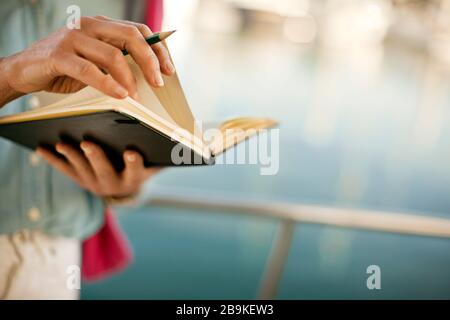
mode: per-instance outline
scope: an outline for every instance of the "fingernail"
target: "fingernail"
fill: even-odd
[[[62,153],[64,153],[64,149],[62,145],[60,144],[56,144],[55,148],[57,152]]]
[[[136,160],[136,156],[133,154],[127,154],[126,156],[126,160],[130,162],[135,162]]]
[[[162,76],[160,72],[156,72],[155,77],[155,81],[157,85],[157,86],[161,87],[164,86],[164,82]]]
[[[92,149],[87,145],[85,143],[81,143],[80,146],[82,150],[83,150],[86,155],[88,155],[92,153]]]
[[[119,85],[118,84],[115,88],[115,93],[119,96],[123,98],[127,97],[128,95],[128,91],[123,87]]]
[[[175,68],[171,62],[167,62],[166,65],[166,66],[172,74],[173,73],[175,72]]]

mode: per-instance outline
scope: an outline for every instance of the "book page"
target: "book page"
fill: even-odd
[[[214,155],[218,155],[230,148],[252,136],[257,135],[260,130],[275,127],[278,123],[272,119],[262,118],[257,118],[244,117],[240,118],[236,118],[228,120],[220,124],[216,129],[218,129],[217,134],[209,145],[209,147]],[[208,128],[214,128],[213,126]]]
[[[83,104],[90,104],[91,101],[97,101],[107,97],[103,93],[91,87],[87,86],[77,92],[68,94],[62,94],[45,92],[41,91],[34,94],[39,100],[41,105],[45,106],[39,109],[47,108],[55,108],[69,106],[73,106]]]
[[[148,84],[141,70],[131,57],[132,56],[128,55],[127,60],[129,66],[136,80],[137,90],[137,94],[138,96],[136,100],[138,103],[148,108],[153,112],[157,114],[166,120],[178,125],[183,128],[174,118],[168,113],[155,93],[153,88]]]
[[[176,71],[173,75],[169,76],[162,75],[165,85],[160,88],[155,88],[148,86],[157,97],[163,107],[170,116],[179,126],[193,134],[195,134],[201,140],[201,131],[195,128],[195,120],[187,101],[177,74]],[[169,50],[164,40],[162,44]],[[169,51],[169,56],[174,66],[174,64]]]
[[[104,94],[91,87],[87,87],[73,94],[56,94],[44,92],[40,92],[33,94],[39,98],[41,103],[56,101],[52,104],[46,106],[7,116],[0,118],[0,124],[12,122],[28,121],[35,119],[42,119],[50,116],[53,114],[58,114],[62,112],[68,112],[70,108],[74,108],[78,106],[82,106],[91,107],[100,104],[108,99]]]
[[[33,96],[37,98],[38,98],[39,104],[41,106],[49,106],[55,104],[60,101],[70,96],[72,94],[53,93],[42,91],[38,92],[37,92],[30,94]]]

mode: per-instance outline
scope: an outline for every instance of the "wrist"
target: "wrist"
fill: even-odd
[[[25,94],[24,93],[17,91],[10,85],[12,73],[11,72],[11,60],[10,62],[11,57],[0,57],[0,108],[9,102]]]

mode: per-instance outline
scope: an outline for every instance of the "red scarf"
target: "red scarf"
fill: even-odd
[[[84,281],[93,281],[101,279],[123,270],[133,261],[133,253],[126,236],[119,226],[113,213],[109,208],[105,208],[105,217],[103,226],[92,236],[83,242],[82,251],[82,276]],[[160,31],[163,13],[163,0],[147,0],[145,8],[145,22],[150,28],[154,32]]]

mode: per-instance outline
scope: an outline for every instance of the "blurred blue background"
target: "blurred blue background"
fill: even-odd
[[[423,215],[450,218],[450,1],[309,1],[305,0],[287,1],[165,0],[165,29],[178,29],[168,43],[191,108],[198,119],[214,120],[244,115],[275,117],[280,123],[280,165],[278,175],[262,176],[257,165],[219,165],[211,167],[167,169],[147,185],[143,199],[161,188],[189,190],[203,195],[218,194],[234,199],[248,198],[258,200],[407,212]],[[135,250],[136,261],[126,271],[112,278],[92,284],[83,284],[82,299],[249,299],[256,298],[278,222],[274,219],[220,212],[209,212],[153,206],[120,209],[121,223]],[[316,225],[298,224],[276,298],[283,299],[383,299],[450,298],[450,239],[400,235]],[[373,264],[381,266],[381,290],[368,290],[366,268]]]

